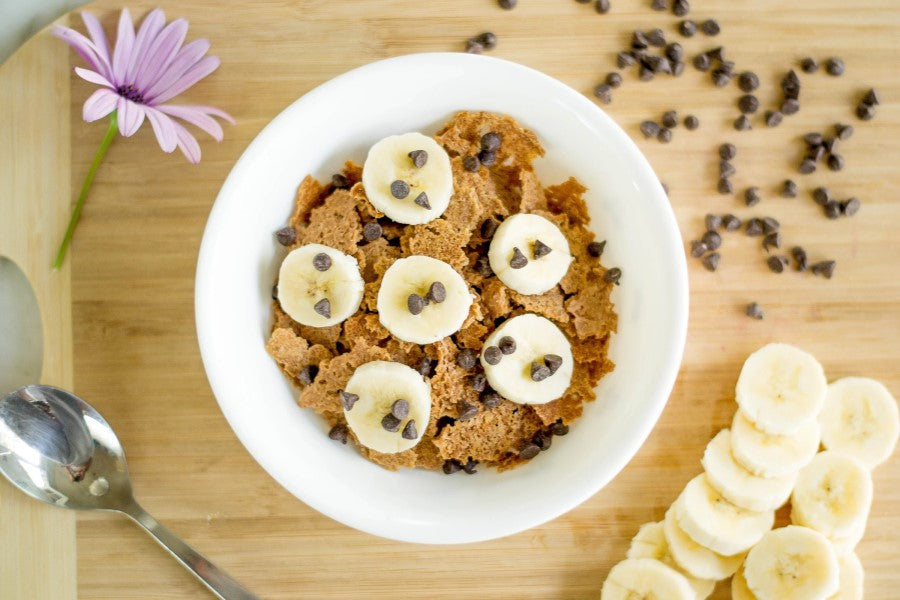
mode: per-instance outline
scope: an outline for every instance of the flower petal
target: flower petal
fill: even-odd
[[[171,105],[160,105],[157,108],[164,113],[181,119],[198,127],[213,137],[217,141],[222,141],[224,134],[221,126],[203,110],[206,107]]]
[[[178,140],[174,122],[170,117],[151,107],[144,106],[144,110],[158,141],[160,146],[163,151],[169,153],[175,150]]]
[[[156,81],[150,84],[148,89],[144,91],[144,99],[152,97],[167,89],[191,67],[200,60],[209,49],[210,45],[209,41],[205,39],[198,39],[187,44],[180,49],[168,66],[156,76]]]
[[[149,98],[148,101],[154,104],[159,104],[165,102],[183,92],[218,68],[220,61],[217,56],[206,56],[189,69],[176,81],[167,89],[161,92],[158,96]]]
[[[87,38],[80,33],[72,29],[60,26],[57,26],[52,29],[52,34],[66,42],[88,65],[92,69],[105,75],[107,67],[98,53],[95,45]]]
[[[188,30],[188,22],[184,19],[177,19],[165,27],[156,38],[150,48],[144,53],[144,58],[135,73],[134,82],[135,86],[142,90],[147,90],[150,86],[168,66],[176,56],[184,41]]]
[[[74,70],[77,75],[88,82],[114,89],[114,86],[103,76],[92,70],[79,67],[75,67]]]
[[[111,74],[111,64],[108,43],[103,29],[97,18],[90,13],[86,12],[80,12],[81,16],[85,26],[96,48],[99,57],[105,61],[106,73],[101,72],[107,79]]]
[[[124,137],[129,137],[135,133],[143,122],[145,117],[145,107],[123,97],[119,97],[117,105],[118,117],[118,128]]]
[[[201,156],[201,152],[200,147],[197,141],[188,131],[185,127],[174,121],[172,121],[175,128],[178,141],[178,146],[190,162],[194,164],[199,163]]]
[[[85,102],[83,106],[83,119],[87,122],[93,122],[106,116],[116,109],[117,103],[120,97],[109,89],[102,88],[95,91]]]
[[[125,83],[125,75],[131,56],[135,35],[130,13],[127,8],[123,8],[120,14],[116,43],[112,60],[113,82],[116,86]]]
[[[136,84],[136,73],[141,63],[145,60],[147,51],[165,24],[165,16],[162,9],[157,8],[144,17],[134,41],[125,75],[126,81],[122,83]]]

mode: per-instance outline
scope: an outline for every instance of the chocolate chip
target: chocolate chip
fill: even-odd
[[[487,239],[491,238],[494,234],[498,226],[498,224],[496,220],[490,217],[481,223],[480,232],[482,238]]]
[[[495,48],[497,44],[497,36],[492,32],[488,31],[482,33],[475,38],[486,50],[491,50]]]
[[[724,177],[719,179],[717,187],[719,193],[724,195],[733,193],[733,186],[730,180]]]
[[[541,450],[539,446],[533,443],[528,443],[520,452],[518,457],[529,460],[533,458],[539,454]]]
[[[796,263],[796,270],[801,272],[807,270],[807,255],[805,251],[802,247],[797,246],[792,248],[791,253]]]
[[[594,96],[598,98],[602,103],[606,104],[610,104],[612,101],[612,87],[605,83],[596,85],[593,91]]]
[[[877,91],[872,87],[865,95],[861,101],[864,104],[871,106],[876,106],[880,104],[880,97]]]
[[[780,248],[781,246],[782,238],[780,232],[776,231],[765,236],[763,240],[762,245],[764,250],[768,251],[770,247]]]
[[[428,303],[426,299],[415,293],[413,293],[408,296],[407,301],[407,306],[409,311],[412,315],[416,315],[420,314]]]
[[[464,157],[462,163],[465,170],[469,172],[474,172],[478,171],[480,164],[479,160],[476,156],[468,155]]]
[[[678,125],[677,111],[671,110],[664,113],[662,117],[662,123],[666,128],[673,129]]]
[[[459,414],[456,420],[463,421],[467,421],[472,419],[477,415],[479,410],[477,404],[469,403],[464,401],[460,403],[459,410]]]
[[[807,145],[811,147],[815,147],[820,145],[823,143],[824,139],[821,133],[813,132],[805,134],[803,138]]]
[[[684,52],[683,48],[680,44],[676,42],[672,42],[666,46],[665,50],[665,54],[668,59],[673,63],[681,62],[684,56]]]
[[[464,369],[469,369],[475,366],[477,359],[475,352],[468,348],[460,350],[456,360],[457,365]]]
[[[798,169],[801,174],[809,174],[813,173],[816,169],[816,164],[814,159],[808,157],[803,159]]]
[[[705,257],[702,262],[705,268],[711,272],[716,271],[720,260],[720,254],[717,252],[713,252]]]
[[[348,439],[349,431],[346,425],[342,424],[338,424],[331,428],[327,436],[332,440],[340,442],[342,444],[346,445]]]
[[[813,73],[817,71],[819,67],[818,63],[815,59],[811,57],[807,57],[802,60],[800,64],[801,68],[804,72],[809,74]]]
[[[552,252],[552,248],[551,248],[539,240],[535,240],[533,247],[533,257],[536,259],[542,258]]]
[[[726,178],[730,177],[736,173],[736,169],[730,162],[726,160],[721,160],[719,166],[720,177]]]
[[[393,196],[398,199],[403,199],[407,197],[410,192],[410,188],[409,184],[404,181],[400,180],[394,180],[390,185],[390,189]]]
[[[716,87],[724,87],[730,83],[732,76],[725,70],[720,68],[713,70],[712,75],[712,79]]]
[[[717,232],[713,231],[706,231],[702,237],[701,240],[706,246],[708,250],[717,250],[721,245],[721,236]]]
[[[315,379],[317,375],[319,370],[318,366],[314,365],[307,365],[300,369],[297,375],[297,378],[300,383],[304,385],[310,385]]]
[[[763,233],[768,234],[779,230],[780,224],[777,220],[771,217],[765,217],[762,219]]]
[[[688,14],[690,7],[688,0],[674,0],[672,7],[672,11],[675,16],[682,17]]]
[[[332,185],[335,189],[349,189],[351,186],[349,181],[346,176],[340,173],[333,174],[331,179]]]
[[[788,261],[786,257],[782,256],[772,256],[767,259],[767,264],[770,270],[775,273],[782,273]]]
[[[404,427],[402,431],[401,435],[402,439],[413,440],[417,439],[418,435],[415,425],[415,419],[410,419]]]
[[[836,264],[836,262],[832,260],[828,260],[824,261],[821,261],[811,265],[810,269],[813,274],[818,275],[822,275],[828,279],[832,277]]]
[[[827,162],[828,168],[833,171],[839,171],[843,169],[844,165],[844,160],[842,156],[837,154],[832,154],[828,156]]]
[[[691,255],[696,258],[703,256],[708,250],[708,249],[705,243],[699,240],[692,240],[691,243]]]
[[[850,138],[854,132],[852,125],[835,124],[836,137],[841,140],[846,140]]]
[[[448,475],[458,472],[462,468],[459,462],[453,459],[449,459],[444,462],[442,468],[443,472]],[[502,4],[503,0],[501,0]]]
[[[720,68],[731,77],[733,77],[735,64],[733,61],[728,61],[724,59],[724,47],[718,47],[708,52],[711,58],[720,61]]]
[[[553,354],[548,354],[544,356],[544,363],[549,370],[551,376],[555,374],[562,364],[563,360],[561,356]]]
[[[488,167],[492,166],[496,163],[497,155],[496,151],[481,150],[478,155],[479,160],[481,165]]]
[[[426,356],[421,358],[418,365],[416,369],[422,376],[427,378],[433,376],[433,361]]]
[[[618,285],[622,275],[621,269],[616,267],[606,271],[603,276],[604,282],[613,284]]]
[[[746,308],[746,315],[757,320],[763,320],[763,313],[761,308],[759,304],[755,302],[749,304]]]
[[[662,143],[669,143],[671,140],[673,135],[671,129],[665,127],[661,129],[657,135],[657,139]]]
[[[650,120],[646,120],[641,123],[640,127],[641,131],[646,138],[654,137],[658,134],[660,130],[660,126],[654,121]]]
[[[482,393],[486,388],[486,376],[482,373],[477,373],[470,378],[469,383],[472,388],[477,392]]]
[[[833,200],[828,200],[823,207],[824,213],[826,217],[833,220],[839,218],[841,215],[840,205],[837,201]]]
[[[277,283],[272,286],[271,292],[271,296],[272,300],[278,300],[278,287]]]
[[[722,160],[733,160],[736,156],[736,148],[733,144],[725,143],[719,146],[719,155]]]
[[[867,121],[875,117],[875,110],[874,106],[866,104],[860,103],[857,107],[856,113],[859,119]]]
[[[364,225],[363,230],[363,236],[366,241],[370,242],[374,241],[378,239],[382,236],[383,232],[381,225],[375,221],[370,221]]]
[[[498,347],[500,351],[503,355],[508,355],[513,354],[516,350],[516,342],[512,337],[508,336],[502,336],[498,342]]]
[[[840,58],[836,57],[831,57],[826,61],[825,66],[826,72],[830,75],[835,76],[839,76],[843,74],[845,70],[844,62]]]
[[[727,231],[735,231],[740,228],[742,223],[741,219],[732,214],[726,214],[723,218],[723,225]]]
[[[314,257],[312,263],[315,269],[322,272],[329,270],[332,265],[332,259],[328,254],[324,253],[317,253]]]
[[[381,423],[382,428],[387,431],[393,433],[399,431],[401,423],[400,419],[389,413],[382,418]]]
[[[622,81],[622,77],[619,73],[615,72],[611,72],[606,75],[605,82],[610,88],[617,88],[621,85]]]
[[[551,427],[551,431],[554,435],[558,436],[562,436],[566,435],[569,431],[569,426],[562,423],[554,423]]]
[[[601,256],[605,248],[606,240],[598,242],[599,241],[594,241],[588,244],[587,249],[589,255],[593,257],[597,258]]]
[[[475,54],[481,54],[484,50],[484,46],[479,42],[475,38],[467,39],[465,49],[466,53]]]
[[[497,365],[501,361],[503,353],[499,347],[495,346],[489,346],[483,350],[483,358],[487,364],[492,365]]]
[[[785,100],[782,104],[780,109],[783,115],[791,115],[795,114],[799,112],[800,106],[799,102],[795,99],[790,98]]]
[[[721,216],[713,214],[707,214],[704,220],[707,230],[713,230],[717,229],[722,226],[723,220]]]
[[[662,30],[658,28],[648,31],[645,35],[647,41],[651,46],[658,47],[662,47],[666,45],[666,41],[665,36]]]
[[[608,13],[611,7],[610,0],[596,0],[595,5],[595,11],[601,14],[605,14]]]
[[[285,246],[289,246],[293,244],[296,240],[296,233],[294,229],[290,226],[286,226],[279,229],[275,232],[275,236],[277,240],[281,245]]]
[[[501,399],[499,395],[495,392],[491,391],[484,394],[480,397],[482,403],[485,408],[496,408],[500,403]]]
[[[797,184],[792,180],[788,179],[784,181],[782,196],[786,198],[792,198],[797,196],[798,190]]]
[[[822,187],[818,187],[813,190],[813,198],[816,203],[823,206],[831,199],[831,195],[828,188]]]
[[[549,450],[552,444],[552,434],[544,434],[543,432],[539,432],[535,436],[532,441],[543,451]]]
[[[825,156],[826,152],[826,148],[823,142],[823,144],[810,149],[810,151],[806,157],[809,158],[816,162],[820,161]]]
[[[652,0],[651,5],[651,10],[662,11],[668,10],[668,0]]]
[[[420,168],[424,167],[427,162],[428,156],[427,151],[423,150],[414,150],[407,153],[413,164],[416,168]]]
[[[761,219],[757,218],[752,218],[747,222],[746,235],[753,237],[758,236],[763,234],[763,224]]]
[[[331,318],[331,307],[330,302],[327,298],[323,298],[315,303],[314,307],[314,311],[318,314],[326,318]]]
[[[720,26],[717,21],[712,19],[708,19],[702,23],[700,27],[704,34],[711,36],[715,36],[719,34],[721,30]]]
[[[860,210],[861,204],[859,200],[855,197],[852,197],[847,200],[841,203],[840,206],[841,212],[846,216],[851,216],[855,214]]]
[[[409,412],[409,403],[404,399],[397,399],[392,405],[389,413],[398,419],[404,419],[408,416]]]
[[[740,97],[738,101],[738,109],[744,114],[751,114],[756,113],[759,108],[759,101],[755,95],[747,94]]]
[[[643,50],[648,49],[649,43],[644,33],[638,30],[636,30],[632,33],[631,48],[635,50]]]
[[[358,400],[359,400],[359,396],[345,391],[340,391],[339,395],[342,406],[345,411],[350,411]]]
[[[466,463],[462,465],[462,469],[465,473],[470,475],[477,473],[476,468],[479,462],[469,458]]]
[[[492,152],[494,152],[498,150],[501,144],[502,140],[501,136],[495,132],[487,132],[480,139],[480,144],[481,150]]]
[[[679,32],[685,37],[693,37],[697,31],[697,26],[695,22],[691,20],[684,20],[679,23]]]
[[[797,98],[801,85],[799,78],[794,70],[789,70],[782,80],[780,85],[783,92],[789,97]]]
[[[653,73],[671,73],[672,71],[670,61],[664,57],[652,55],[653,56],[646,56],[641,63],[650,68]]]
[[[509,262],[510,266],[514,269],[519,269],[524,267],[528,264],[528,259],[524,255],[517,247],[513,247],[513,255]]]
[[[618,68],[623,69],[633,65],[636,61],[635,57],[627,51],[622,51],[617,54],[617,64]]]
[[[663,190],[667,197],[669,194],[669,188],[667,184],[661,181],[660,180],[660,184]]]
[[[437,303],[442,303],[446,298],[446,289],[443,283],[439,281],[435,281],[430,286],[426,296],[427,300]]]
[[[705,54],[700,54],[695,56],[692,62],[695,68],[701,72],[705,72],[709,70],[711,66],[711,61],[709,57]]]
[[[749,207],[754,206],[760,202],[759,188],[755,187],[749,187],[745,192],[745,204]]]
[[[477,273],[486,278],[491,276],[494,274],[492,269],[490,263],[488,256],[484,255],[478,257],[475,264],[475,269]]]
[[[754,72],[746,71],[741,73],[738,79],[738,85],[741,90],[747,93],[754,91],[759,87],[759,78]]]
[[[696,130],[699,126],[700,123],[698,117],[693,115],[689,115],[685,117],[684,122],[685,127],[689,130]]]
[[[783,118],[783,114],[778,111],[766,111],[765,116],[766,123],[768,127],[776,127],[782,122]]]

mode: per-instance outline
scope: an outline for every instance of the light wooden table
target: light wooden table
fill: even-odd
[[[202,164],[192,167],[178,155],[162,155],[146,126],[132,140],[116,141],[100,171],[76,237],[72,259],[75,388],[115,426],[127,450],[137,495],[148,510],[265,598],[594,598],[610,566],[623,558],[629,540],[642,522],[659,518],[684,484],[698,471],[703,446],[734,412],[733,387],[743,358],[760,345],[775,340],[799,344],[819,357],[831,379],[856,373],[879,378],[900,396],[900,266],[900,210],[896,198],[900,183],[900,5],[893,0],[786,2],[695,1],[691,18],[718,18],[722,35],[685,40],[674,34],[675,16],[649,11],[649,0],[617,0],[605,17],[572,0],[522,0],[515,11],[501,11],[492,0],[340,2],[326,0],[210,3],[162,1],[169,17],[186,16],[191,22],[190,38],[209,37],[223,67],[189,93],[188,100],[219,105],[238,118],[219,145],[204,139]],[[722,44],[738,69],[753,68],[763,81],[759,96],[766,105],[776,101],[780,76],[803,56],[842,56],[848,67],[843,77],[803,76],[802,111],[773,130],[733,131],[737,86],[719,90],[689,65],[684,76],[643,83],[630,71],[607,111],[637,139],[639,122],[673,108],[700,116],[701,128],[692,133],[679,126],[670,145],[638,140],[670,191],[671,200],[686,241],[700,234],[706,212],[776,216],[789,245],[802,244],[812,256],[838,260],[832,281],[794,273],[769,274],[756,239],[727,234],[720,271],[711,274],[691,260],[691,322],[682,370],[668,406],[654,432],[630,465],[607,487],[577,509],[544,526],[496,541],[457,547],[427,547],[382,540],[349,529],[314,512],[278,487],[240,446],[218,410],[202,371],[193,325],[193,279],[196,254],[207,213],[232,164],[255,134],[290,101],[339,73],[372,60],[410,52],[459,49],[466,38],[488,28],[500,36],[495,55],[531,65],[587,93],[609,70],[633,29],[657,26],[684,45],[688,55]],[[106,515],[82,515],[78,521],[78,595],[85,599],[204,597],[202,588],[129,522]],[[857,549],[867,572],[867,599],[895,599],[900,582],[900,458],[875,471],[876,495],[866,537]],[[794,175],[803,132],[825,129],[837,121],[853,123],[857,133],[841,147],[848,166],[841,172]],[[80,106],[91,86],[71,78],[71,140],[61,130],[58,143],[71,145],[73,187],[80,184],[103,128],[80,122]],[[753,210],[715,192],[716,147],[727,140],[738,145],[736,187],[760,186],[764,200]],[[864,207],[854,218],[828,222],[809,197],[809,190],[824,183],[840,197],[858,196]],[[852,115],[855,102],[870,85],[878,88],[883,98],[876,120],[862,124]],[[789,173],[801,184],[800,198],[782,199],[774,191]],[[91,8],[110,29],[120,2],[101,0]],[[741,314],[749,301],[761,302],[767,317],[759,323]],[[33,69],[64,70],[66,56],[54,55]],[[130,2],[134,14],[141,14],[157,2]],[[727,599],[727,583],[714,596]]]

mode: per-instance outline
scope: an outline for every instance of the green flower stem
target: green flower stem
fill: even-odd
[[[115,110],[111,115],[108,128],[83,182],[80,193],[71,216],[66,232],[53,265],[53,270],[60,269],[73,236],[75,228],[80,219],[83,207],[95,175],[108,149],[118,130],[117,125],[117,114]]]

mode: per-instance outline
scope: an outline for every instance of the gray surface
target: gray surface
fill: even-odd
[[[86,3],[88,0],[0,0],[0,63],[4,62],[15,50],[31,36],[49,23],[65,13]]]

